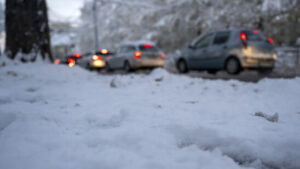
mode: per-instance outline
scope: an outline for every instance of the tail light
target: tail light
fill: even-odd
[[[144,44],[144,47],[147,48],[152,48],[152,45],[150,44]]]
[[[93,61],[101,60],[102,59],[101,56],[95,55],[93,55],[92,58]]]
[[[260,33],[259,30],[253,30],[254,35],[255,34],[259,34]]]
[[[245,33],[246,32],[241,31],[240,33],[240,37],[242,41],[244,48],[247,48],[247,37]]]
[[[74,58],[80,58],[81,56],[81,54],[80,53],[76,53],[74,56],[76,57]]]
[[[138,51],[139,52],[135,52],[134,57],[136,60],[140,59],[140,58],[142,54],[142,53]]]
[[[60,64],[60,60],[58,59],[57,58],[54,62],[54,64],[58,64],[56,65]]]
[[[103,55],[108,54],[108,50],[106,49],[101,49],[100,53],[101,51],[101,54],[105,54]]]
[[[73,58],[69,58],[68,61],[68,65],[69,67],[73,67],[75,64],[75,59]]]
[[[75,63],[75,59],[71,58],[69,58],[68,61],[68,63]]]
[[[275,41],[271,38],[268,38],[268,42],[271,44],[275,43],[273,42]]]
[[[248,40],[247,39],[247,37],[245,33],[245,32],[241,31],[240,34],[241,39],[244,41]]]
[[[161,58],[164,59],[165,59],[165,53],[162,52],[161,54]]]

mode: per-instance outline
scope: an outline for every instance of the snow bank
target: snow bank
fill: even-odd
[[[95,72],[89,72],[77,67],[69,68],[64,66],[40,63],[30,64],[8,65],[0,68],[0,168],[18,169],[22,168],[41,169],[39,168],[74,169],[93,169],[97,168],[130,169],[150,168],[165,169],[197,169],[201,168],[210,169],[238,169],[245,168],[268,169],[278,168],[293,169],[300,168],[300,139],[299,135],[300,117],[299,107],[300,85],[300,78],[290,79],[265,79],[257,83],[247,83],[234,80],[225,81],[221,80],[207,80],[179,75],[170,74],[163,69],[156,69],[148,75],[143,74],[115,75],[100,75]],[[263,118],[255,117],[254,112],[263,112],[271,115],[276,111],[280,117],[276,123],[271,123]],[[117,83],[114,89],[110,85],[114,78]]]

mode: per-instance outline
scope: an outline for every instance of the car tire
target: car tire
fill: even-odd
[[[111,69],[110,65],[107,63],[105,68],[107,72],[113,72],[113,69]]]
[[[100,68],[98,68],[96,69],[98,73],[102,73],[100,72],[104,69]]]
[[[177,68],[180,74],[181,73],[187,73],[189,71],[187,65],[187,63],[183,60],[179,60],[177,64]]]
[[[127,60],[124,64],[123,68],[124,72],[128,73],[132,71],[132,69],[128,61]]]
[[[231,58],[227,60],[225,68],[228,74],[230,74],[235,75],[240,73],[241,69],[241,67],[239,61],[235,58]]]

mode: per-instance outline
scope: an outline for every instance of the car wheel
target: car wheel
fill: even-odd
[[[226,69],[227,73],[232,74],[239,74],[240,70],[241,70],[239,62],[236,58],[230,58],[226,63]]]
[[[107,63],[105,68],[107,72],[112,72],[114,70],[112,69],[111,69],[110,65]]]
[[[124,67],[123,68],[126,73],[128,73],[132,71],[132,69],[128,61],[127,60],[124,64]]]
[[[90,65],[89,62],[86,66],[86,67],[89,71],[93,71],[93,69]]]
[[[180,74],[181,73],[187,73],[188,72],[188,68],[186,62],[183,60],[179,60],[179,62],[177,64],[177,68]]]
[[[98,68],[96,69],[98,73],[101,73],[102,69],[100,68]]]

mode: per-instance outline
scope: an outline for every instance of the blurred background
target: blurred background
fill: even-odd
[[[273,38],[276,45],[284,55],[292,55],[296,58],[298,50],[295,47],[300,44],[300,9],[299,0],[250,0],[252,1],[233,0],[229,1],[225,0],[212,1],[208,0],[153,0],[149,1],[131,0],[46,0],[49,19],[51,50],[54,58],[58,58],[78,52],[82,53],[93,50],[97,50],[101,48],[114,49],[124,42],[128,41],[147,40],[154,42],[168,54],[173,53],[186,47],[196,37],[209,31],[227,28],[238,27],[256,29],[263,31],[265,35]],[[3,53],[5,46],[5,0],[0,0],[0,12],[1,50]]]

